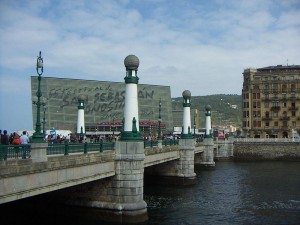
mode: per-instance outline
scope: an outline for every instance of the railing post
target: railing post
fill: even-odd
[[[69,155],[69,147],[67,141],[65,144],[65,150],[64,155]]]
[[[88,143],[86,141],[84,144],[84,154],[87,154],[88,150]]]
[[[101,138],[100,145],[100,152],[103,152],[103,140]]]
[[[153,146],[153,140],[151,140],[150,143],[151,149]]]
[[[22,159],[26,159],[26,153],[28,146],[23,145],[21,148]]]
[[[144,139],[144,150],[146,147],[146,141]]]

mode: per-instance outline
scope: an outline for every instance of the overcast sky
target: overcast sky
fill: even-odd
[[[193,96],[201,96],[215,94],[241,94],[243,70],[250,67],[257,68],[281,64],[300,65],[300,0],[105,0],[0,0],[0,129],[6,129],[10,132],[24,129],[33,130],[30,89],[30,76],[37,75],[35,68],[36,58],[41,50],[44,61],[44,71],[43,76],[52,77],[124,82],[125,73],[124,58],[131,53],[140,58],[139,73],[140,83],[171,86],[171,97],[181,97],[184,90],[190,90]]]

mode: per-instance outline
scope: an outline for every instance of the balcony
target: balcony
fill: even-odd
[[[273,106],[272,105],[271,110],[276,111],[278,111],[282,108],[279,106]]]
[[[273,119],[270,117],[262,117],[263,122],[264,121],[269,121]]]
[[[290,107],[288,107],[288,110],[294,111],[298,110],[298,107],[294,106]]]
[[[290,120],[290,117],[286,116],[282,116],[281,118],[280,116],[280,120],[282,120],[286,121]]]
[[[265,94],[266,94],[270,93],[270,89],[264,89],[261,91]]]

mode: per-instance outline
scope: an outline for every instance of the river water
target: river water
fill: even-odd
[[[184,225],[207,224],[218,224],[223,225],[246,224],[300,224],[300,162],[216,162],[215,168],[210,170],[206,170],[196,167],[197,179],[193,185],[175,185],[163,179],[157,179],[156,182],[147,182],[145,186],[145,193],[144,198],[148,205],[148,213],[149,221],[143,224],[152,225]],[[90,214],[93,210],[87,211],[74,207],[51,205],[43,204],[45,203],[37,198],[33,201],[23,200],[17,203],[4,204],[0,206],[1,224],[18,224],[27,222],[31,224],[66,224],[79,225],[110,224]]]

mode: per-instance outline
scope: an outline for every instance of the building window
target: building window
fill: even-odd
[[[265,126],[268,127],[269,127],[269,122],[265,122]]]
[[[295,98],[295,92],[292,92],[291,95],[292,98]]]
[[[286,108],[287,107],[287,103],[285,102],[283,102],[283,108]]]
[[[269,107],[269,102],[265,102],[264,104],[266,109],[267,108]]]
[[[260,127],[261,127],[261,121],[257,121],[257,126]]]
[[[286,99],[286,93],[282,93],[282,98],[285,99]]]
[[[291,92],[296,92],[296,85],[295,84],[291,84]]]
[[[296,121],[292,121],[292,127],[294,127],[295,129],[296,125]]]
[[[253,121],[253,127],[257,127],[257,122],[255,121]]]
[[[287,90],[287,86],[288,85],[284,84],[282,86],[282,92],[286,92]]]
[[[269,99],[269,94],[265,94],[265,99]]]
[[[257,111],[257,117],[261,118],[259,117],[261,117],[261,112],[259,111]]]
[[[279,112],[275,111],[273,113],[273,118],[278,118],[278,113]]]
[[[277,127],[278,127],[278,121],[274,121],[274,126]]]
[[[296,111],[292,111],[292,115],[293,117],[296,116]]]

